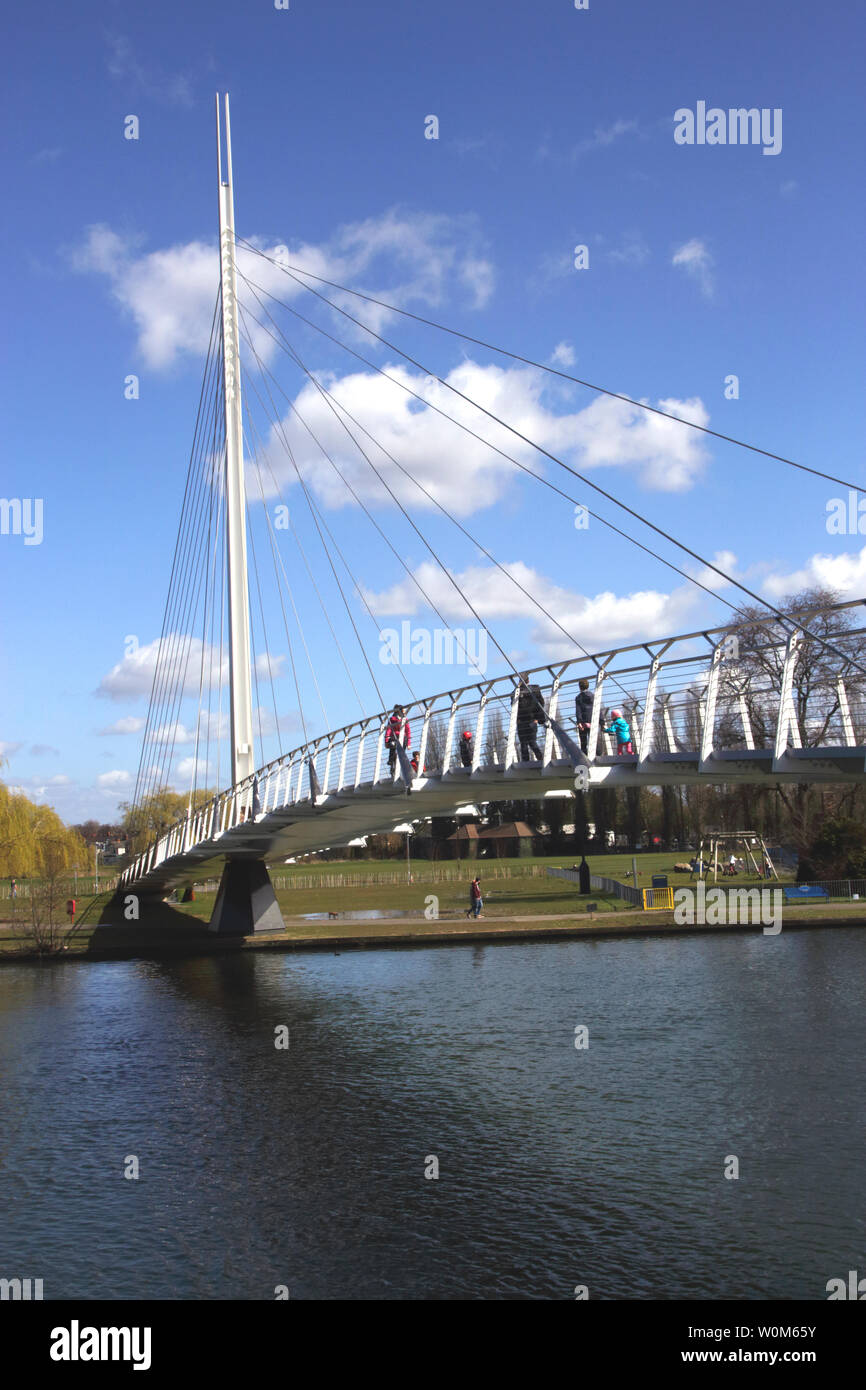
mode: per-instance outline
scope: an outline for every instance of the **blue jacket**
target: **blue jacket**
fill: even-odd
[[[631,737],[630,728],[628,722],[623,718],[619,718],[614,720],[611,726],[604,729],[604,733],[614,733],[618,743],[630,742]]]

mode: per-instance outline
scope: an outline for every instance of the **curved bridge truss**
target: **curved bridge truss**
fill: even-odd
[[[834,634],[852,656],[851,668],[840,655],[837,672],[828,673],[825,653],[820,679],[802,679],[808,652],[798,629],[781,636],[778,619],[706,630],[614,649],[537,669],[529,678],[543,691],[547,723],[538,729],[542,761],[521,762],[517,731],[517,679],[509,674],[405,705],[419,753],[417,774],[403,749],[392,774],[382,739],[388,715],[383,711],[321,736],[257,770],[189,813],[128,866],[120,881],[156,894],[214,875],[227,860],[275,861],[303,852],[344,844],[361,835],[392,830],[408,820],[450,814],[461,805],[516,798],[539,798],[556,789],[699,783],[822,783],[855,781],[866,774],[866,681],[852,655],[866,651],[864,626]],[[581,752],[575,724],[575,697],[580,678],[589,678],[595,697],[586,755]],[[603,726],[611,705],[622,709],[631,726],[634,754],[618,757]],[[472,734],[472,766],[463,767],[456,750],[465,729]],[[836,605],[837,610],[864,608],[865,600]],[[793,615],[808,629],[810,614]]]

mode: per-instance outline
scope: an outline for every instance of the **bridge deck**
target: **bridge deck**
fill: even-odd
[[[137,874],[127,871],[121,882],[158,895],[205,878],[218,876],[226,858],[277,861],[299,854],[341,845],[366,834],[392,832],[397,825],[433,815],[450,815],[461,805],[508,799],[536,799],[553,790],[573,790],[575,770],[571,763],[561,759],[555,763],[517,766],[508,770],[480,767],[470,775],[465,768],[445,775],[416,778],[409,795],[402,781],[362,785],[347,791],[303,799],[243,820],[184,848],[182,839],[160,862]],[[773,752],[766,750],[724,751],[703,765],[697,752],[654,753],[640,766],[637,756],[599,756],[590,772],[590,786],[632,787],[703,782],[763,781],[789,783],[805,780],[848,781],[866,774],[866,747],[788,750],[789,764],[773,769]]]

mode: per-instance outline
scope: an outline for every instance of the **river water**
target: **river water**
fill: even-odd
[[[43,1278],[45,1298],[273,1299],[280,1285],[295,1299],[573,1298],[579,1284],[595,1299],[826,1298],[826,1280],[866,1266],[863,1200],[866,932],[832,927],[765,937],[762,933],[304,954],[263,953],[180,962],[57,963],[0,968],[0,1277]],[[588,1028],[588,1048],[575,1048],[575,1028]],[[286,1026],[289,1048],[274,1046]]]

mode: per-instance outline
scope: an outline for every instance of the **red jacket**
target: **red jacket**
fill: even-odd
[[[393,741],[400,741],[400,734],[403,733],[403,746],[407,749],[411,747],[411,732],[408,720],[401,720],[399,716],[392,715],[385,729],[384,740],[386,746],[390,746]]]

